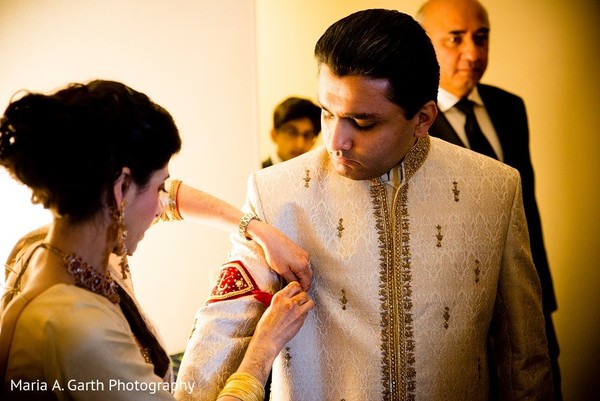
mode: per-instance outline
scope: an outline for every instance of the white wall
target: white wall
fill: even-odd
[[[521,95],[525,100],[530,121],[532,155],[536,176],[536,190],[559,308],[554,318],[562,351],[560,359],[563,375],[565,401],[595,399],[589,394],[597,394],[597,381],[600,370],[600,265],[598,228],[600,224],[600,181],[597,177],[600,166],[600,114],[597,107],[600,96],[600,49],[598,42],[600,35],[600,2],[596,0],[481,0],[488,10],[491,21],[491,41],[490,64],[483,81],[500,86]],[[259,128],[261,156],[267,155],[270,145],[268,135],[273,107],[278,101],[291,94],[316,98],[316,66],[312,56],[315,42],[329,25],[349,13],[364,8],[394,8],[413,15],[424,0],[256,0],[259,95]]]
[[[255,40],[254,0],[180,0],[176,1],[158,0],[0,0],[0,107],[3,111],[12,95],[21,88],[37,91],[50,91],[71,82],[99,78],[119,80],[148,95],[171,112],[179,126],[183,140],[183,150],[171,164],[171,174],[239,206],[243,203],[247,175],[258,162],[256,135]],[[189,335],[195,310],[205,299],[217,268],[225,260],[229,247],[227,234],[187,222],[158,225],[151,228],[130,261],[138,297],[160,328],[170,352],[182,351]],[[18,187],[3,170],[0,176],[0,260],[4,261],[13,244],[23,234],[50,219],[40,206],[31,206],[26,188]]]

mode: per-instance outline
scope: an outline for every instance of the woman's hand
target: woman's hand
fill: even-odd
[[[295,336],[302,326],[309,312],[315,305],[306,292],[302,291],[298,282],[292,282],[273,296],[271,304],[262,316],[257,326],[244,358],[238,370],[240,372],[251,374],[264,384],[266,381],[274,359],[285,345]]]
[[[257,220],[252,220],[248,225],[247,232],[263,249],[267,263],[288,282],[298,281],[303,291],[307,291],[310,287],[313,273],[308,253],[292,241],[280,231],[273,226]]]
[[[299,283],[294,281],[290,283],[280,291],[274,295],[270,305],[261,318],[255,331],[255,335],[259,336],[266,332],[269,339],[269,343],[278,354],[285,344],[291,340],[300,329],[304,322],[309,312],[314,306],[314,301],[310,299],[307,293],[301,290]]]

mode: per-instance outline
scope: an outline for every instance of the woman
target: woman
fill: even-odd
[[[130,400],[172,399],[169,360],[154,331],[148,325],[126,284],[129,277],[127,255],[133,253],[148,227],[161,215],[195,217],[213,221],[225,228],[237,225],[233,222],[241,218],[240,234],[252,236],[265,247],[272,261],[291,277],[295,271],[308,280],[306,254],[293,247],[293,252],[300,262],[285,257],[282,248],[291,244],[279,232],[232,207],[191,188],[176,184],[169,187],[165,211],[160,198],[169,175],[167,162],[180,150],[181,140],[171,115],[144,95],[118,82],[94,81],[86,85],[72,85],[51,95],[28,94],[9,105],[0,124],[0,163],[19,181],[31,188],[33,201],[51,210],[53,220],[44,239],[25,247],[7,281],[8,291],[3,299],[2,326],[0,333],[0,372],[3,378],[2,399],[40,399]],[[297,282],[293,282],[275,295],[258,325],[239,370],[231,376],[218,400],[256,400],[262,397],[270,364],[283,346],[298,331],[313,303]],[[108,261],[115,255],[120,258],[117,267]]]

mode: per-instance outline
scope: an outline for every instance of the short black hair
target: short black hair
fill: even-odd
[[[314,130],[315,135],[318,135],[321,130],[321,109],[311,101],[307,99],[296,97],[289,97],[276,106],[273,116],[273,127],[277,130],[286,123],[290,121],[302,118],[307,118],[310,120]]]
[[[402,108],[409,119],[415,116],[421,107],[430,100],[436,101],[439,82],[439,66],[432,43],[421,25],[410,16],[396,10],[368,9],[351,14],[330,26],[318,41],[315,47],[315,57],[318,63],[328,66],[335,75],[339,77],[354,75],[380,79],[387,79],[389,83],[388,99]]]

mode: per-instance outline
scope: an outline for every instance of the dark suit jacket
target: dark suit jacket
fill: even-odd
[[[539,213],[534,192],[534,174],[530,157],[528,124],[524,101],[519,97],[494,86],[478,84],[478,90],[498,136],[503,151],[505,163],[517,169],[520,173],[522,182],[524,207],[528,224],[533,259],[541,282],[544,314],[549,317],[552,311],[556,310],[557,306],[543,239]],[[440,112],[429,131],[430,135],[440,138],[460,146],[465,146],[444,115]]]
[[[270,158],[267,159],[262,162],[262,168],[264,168],[269,167],[273,165],[272,159]]]

